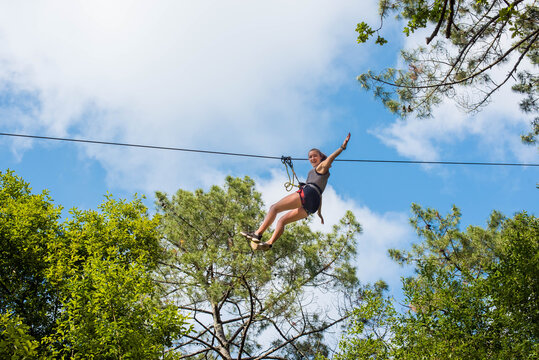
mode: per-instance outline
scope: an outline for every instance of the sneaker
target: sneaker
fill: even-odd
[[[260,243],[262,236],[263,235],[259,235],[254,232],[241,231],[240,234],[250,239],[254,242],[256,243]]]
[[[258,251],[266,251],[272,248],[272,245],[267,243],[257,243],[253,241],[251,241],[250,245],[253,250]]]

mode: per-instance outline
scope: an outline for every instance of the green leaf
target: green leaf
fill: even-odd
[[[355,31],[358,33],[357,42],[360,43],[364,43],[373,35],[375,31],[366,23],[364,22],[360,22],[362,23],[358,23]]]

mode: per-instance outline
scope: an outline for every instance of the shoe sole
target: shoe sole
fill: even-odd
[[[240,232],[241,235],[246,237],[252,241],[258,244],[259,243],[261,242],[261,239],[259,239],[248,234],[248,233],[241,231],[243,232]]]

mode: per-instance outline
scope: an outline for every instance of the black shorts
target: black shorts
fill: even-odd
[[[302,206],[309,215],[317,212],[320,206],[321,199],[319,194],[315,188],[310,185],[306,185],[301,188],[297,191],[300,195]]]

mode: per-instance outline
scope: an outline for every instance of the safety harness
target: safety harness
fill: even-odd
[[[285,189],[289,192],[295,187],[302,188],[305,186],[309,186],[313,188],[317,192],[320,197],[320,209],[321,211],[322,192],[318,185],[313,183],[306,183],[300,182],[294,170],[292,160],[290,156],[282,156],[281,161],[285,166],[288,178],[288,181],[284,183]],[[319,215],[323,222],[323,218],[319,210],[318,216]],[[298,184],[294,184],[296,180]],[[290,171],[293,175],[291,177]],[[302,205],[303,203],[303,197],[302,199]]]

